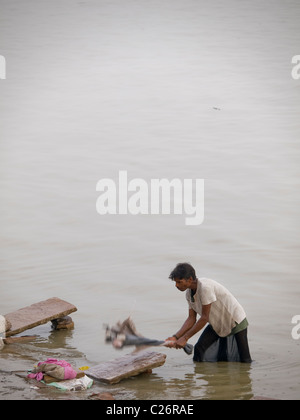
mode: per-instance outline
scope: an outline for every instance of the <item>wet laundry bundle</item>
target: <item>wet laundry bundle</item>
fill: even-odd
[[[77,372],[69,363],[64,360],[60,360],[49,358],[46,360],[38,363],[37,367],[35,367],[27,377],[39,381],[43,380],[45,375],[49,376],[57,380],[67,380],[76,378]]]
[[[124,322],[119,322],[115,325],[111,327],[106,326],[106,333],[105,338],[106,342],[112,342],[112,345],[117,349],[121,349],[125,346],[135,346],[138,348],[142,348],[146,346],[163,346],[167,344],[167,342],[163,340],[158,340],[146,338],[139,334],[132,319],[129,316]],[[191,344],[187,344],[183,349],[188,355],[192,354],[193,350],[193,346]]]
[[[38,363],[38,364],[27,376],[28,378],[36,380],[40,382],[41,381],[47,385],[57,388],[64,391],[80,391],[85,390],[91,387],[94,381],[85,375],[81,368],[77,371],[72,365],[64,360],[58,360],[53,358],[49,358],[46,360]]]

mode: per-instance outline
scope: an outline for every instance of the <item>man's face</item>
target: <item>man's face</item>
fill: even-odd
[[[192,278],[186,279],[182,279],[176,278],[173,280],[175,283],[175,285],[177,289],[183,292],[187,290],[191,285],[192,281]]]

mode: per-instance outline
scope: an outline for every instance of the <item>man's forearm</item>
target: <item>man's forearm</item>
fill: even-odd
[[[208,321],[206,317],[201,317],[201,318],[182,334],[181,337],[184,336],[185,339],[188,340],[197,333],[205,326]]]
[[[183,336],[189,331],[190,331],[195,324],[196,323],[196,319],[190,318],[188,318],[184,323],[180,329],[175,335],[177,339],[181,338]]]

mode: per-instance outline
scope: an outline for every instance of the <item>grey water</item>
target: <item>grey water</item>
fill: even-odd
[[[88,391],[73,393],[69,398],[82,399],[99,390],[109,390],[118,399],[247,399],[257,396],[285,399],[300,399],[300,340],[292,336],[292,317],[300,314],[299,259],[300,156],[299,143],[300,81],[292,77],[292,57],[300,54],[299,39],[300,3],[295,0],[279,1],[203,0],[88,0],[74,1],[0,0],[0,54],[6,59],[6,79],[0,79],[0,313],[5,314],[55,295],[72,303],[79,309],[72,316],[76,328],[72,331],[53,332],[48,324],[27,332],[39,335],[36,342],[6,346],[0,353],[0,381],[0,399],[53,399],[66,398],[62,391],[36,388],[10,371],[30,369],[35,363],[48,357],[64,358],[79,367],[100,363],[124,355],[105,343],[103,326],[132,316],[139,331],[149,338],[164,339],[177,331],[187,316],[188,310],[185,298],[167,277],[178,262],[187,261],[194,265],[199,277],[210,277],[227,286],[244,307],[250,324],[248,334],[253,363],[249,365],[228,363],[196,364],[182,351],[162,349],[167,355],[166,364],[154,370],[152,375],[143,375],[111,387],[97,383]],[[98,180],[106,177],[117,181],[119,170],[126,170],[130,179],[205,179],[204,222],[197,226],[186,226],[183,215],[99,215],[96,210]]]

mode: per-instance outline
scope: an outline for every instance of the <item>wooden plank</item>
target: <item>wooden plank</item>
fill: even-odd
[[[47,300],[39,302],[27,307],[25,307],[14,312],[5,315],[5,317],[11,324],[10,330],[6,332],[6,337],[18,334],[24,331],[46,323],[54,319],[61,318],[73,312],[77,311],[77,308],[73,305],[56,297],[54,297]]]
[[[143,351],[139,353],[131,353],[120,358],[97,365],[91,368],[85,372],[87,376],[89,376],[94,379],[110,384],[116,384],[122,380],[139,374],[163,365],[166,359],[166,355],[161,353],[147,351]]]

